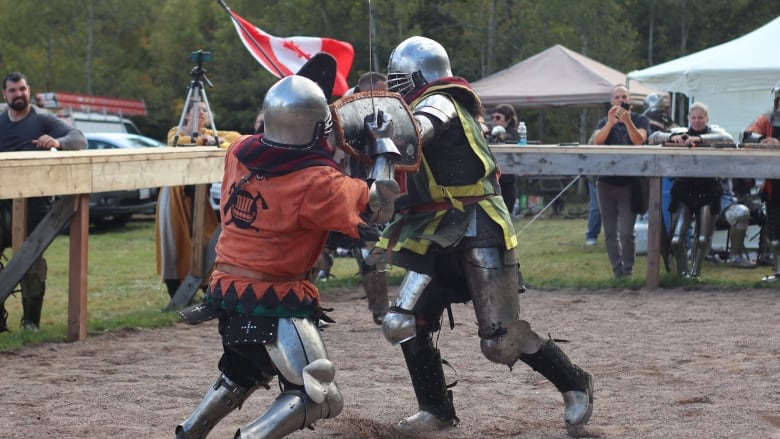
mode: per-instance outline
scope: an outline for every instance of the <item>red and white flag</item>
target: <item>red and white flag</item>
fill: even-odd
[[[327,38],[296,36],[285,38],[275,37],[261,30],[238,15],[231,10],[226,8],[230,14],[237,32],[245,47],[262,66],[278,78],[284,77],[295,74],[312,56],[319,52],[325,52],[333,56],[337,63],[337,72],[333,92],[333,96],[343,96],[350,87],[346,81],[354,58],[354,49],[349,43]]]

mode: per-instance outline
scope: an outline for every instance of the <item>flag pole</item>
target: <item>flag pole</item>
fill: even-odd
[[[223,0],[217,0],[217,3],[222,7],[229,13],[231,20],[239,26],[244,34],[248,38],[258,51],[260,51],[268,62],[274,69],[277,73],[278,77],[282,78],[286,76],[285,75],[278,66],[274,63],[272,59],[265,51],[261,46],[246,29],[240,21],[236,20],[231,12],[231,10]]]

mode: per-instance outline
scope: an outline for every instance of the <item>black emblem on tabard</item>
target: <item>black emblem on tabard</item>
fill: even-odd
[[[254,196],[246,190],[241,189],[242,184],[234,184],[231,187],[230,196],[228,201],[223,209],[223,215],[230,211],[230,220],[226,222],[226,225],[235,224],[235,226],[241,229],[251,229],[259,231],[257,227],[252,226],[256,219],[258,214],[258,200],[262,209],[267,210],[268,206],[265,200],[259,192]]]

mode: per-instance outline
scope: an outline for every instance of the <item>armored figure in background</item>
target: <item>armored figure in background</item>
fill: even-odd
[[[774,282],[780,280],[780,179],[766,179],[761,189],[762,197],[766,204],[766,226],[769,244],[774,263],[774,273],[761,279],[766,282]],[[773,98],[773,110],[761,115],[743,132],[742,143],[756,143],[780,145],[780,80],[772,90]]]
[[[750,221],[752,216],[760,214],[760,207],[755,207],[751,210],[753,203],[749,200],[750,189],[755,183],[755,179],[733,178],[722,179],[723,194],[721,198],[721,216],[729,225],[729,240],[731,244],[727,263],[738,268],[752,268],[756,266],[747,255],[744,243]],[[759,244],[759,258],[762,250],[762,244]]]
[[[676,264],[677,272],[681,277],[700,278],[702,265],[709,252],[714,231],[715,220],[721,209],[721,197],[723,193],[723,187],[719,178],[696,178],[682,177],[675,178],[671,190],[672,197],[669,209],[672,215],[671,223],[672,227],[671,248]],[[731,135],[719,127],[708,124],[708,107],[701,103],[694,103],[689,110],[689,128],[664,132],[658,130],[650,135],[648,143],[655,144],[672,143],[682,145],[728,143],[733,141]],[[694,219],[696,220],[698,233],[691,237],[693,260],[689,267],[687,242],[690,227]]]
[[[379,113],[365,123],[374,162],[370,187],[364,180],[345,176],[332,157],[333,150],[326,140],[333,126],[330,110],[321,88],[308,78],[293,75],[280,80],[268,90],[264,101],[265,133],[238,138],[226,153],[220,208],[222,229],[216,248],[217,256],[208,294],[203,304],[182,313],[185,322],[196,323],[218,317],[224,353],[219,361],[220,374],[195,410],[176,430],[177,439],[205,438],[215,425],[234,409],[240,408],[253,391],[260,387],[268,388],[274,376],[278,377],[282,392],[261,417],[237,430],[235,437],[245,439],[277,439],[312,425],[317,420],[335,417],[343,408],[342,395],[334,380],[335,368],[329,359],[316,323],[321,314],[319,291],[310,280],[310,272],[322,250],[329,230],[335,230],[357,239],[376,241],[380,235],[373,223],[382,224],[390,218],[400,188],[393,177],[393,159],[400,154],[392,141],[393,121]]]
[[[378,246],[388,250],[389,262],[407,269],[395,303],[384,318],[383,333],[392,344],[400,343],[419,406],[419,412],[400,421],[399,428],[410,431],[440,430],[458,424],[451,391],[445,381],[440,353],[433,343],[432,334],[440,329],[441,315],[453,303],[473,302],[483,354],[488,360],[512,367],[519,359],[550,380],[563,395],[565,406],[564,418],[567,428],[576,432],[590,419],[593,400],[592,376],[574,364],[551,339],[544,339],[531,329],[529,323],[519,319],[519,264],[516,233],[499,189],[496,163],[477,122],[481,104],[478,97],[464,79],[452,76],[448,55],[440,43],[417,35],[402,42],[391,54],[388,69],[388,89],[401,94],[411,107],[422,136],[422,163],[419,172],[407,175],[406,186],[409,191],[396,202],[397,214],[385,230]]]

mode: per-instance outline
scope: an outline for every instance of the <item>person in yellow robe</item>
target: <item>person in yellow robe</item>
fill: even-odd
[[[194,186],[163,187],[159,194],[156,212],[156,239],[157,271],[167,288],[168,293],[172,298],[181,283],[190,271],[192,246],[192,234],[194,199]],[[178,126],[171,128],[168,134],[168,146],[218,145],[222,148],[227,148],[231,142],[241,136],[237,131],[208,130],[209,112],[205,102],[197,102],[197,130],[190,122],[192,111],[188,109],[180,131]],[[217,227],[217,217],[213,209],[207,208],[204,212],[204,236],[211,237]],[[208,273],[203,273],[203,280],[208,279]],[[198,133],[193,140],[192,133]],[[206,199],[206,206],[210,205]],[[208,197],[207,193],[203,196]]]

